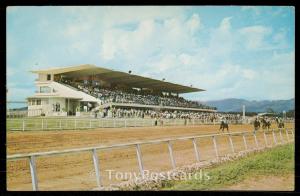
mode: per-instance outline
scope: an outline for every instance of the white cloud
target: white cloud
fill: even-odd
[[[193,57],[190,55],[183,53],[179,55],[179,59],[182,64],[188,66],[190,63],[191,65],[192,59]]]
[[[244,11],[251,11],[256,15],[260,15],[261,13],[260,7],[256,6],[241,6],[241,10]]]
[[[221,21],[221,23],[219,29],[222,31],[226,32],[230,30],[231,29],[231,25],[230,21],[232,17],[227,17],[225,18]]]
[[[245,45],[247,49],[252,50],[264,49],[265,48],[270,46],[264,40],[266,36],[271,34],[272,30],[271,28],[263,26],[257,25],[258,26],[253,26],[245,27],[239,30],[239,32],[243,37],[245,40]]]
[[[109,9],[105,9],[104,12],[103,20],[105,21],[105,27],[110,27],[113,25],[121,24],[131,22],[138,22],[146,20],[153,20],[157,19],[161,20],[181,15],[183,10],[185,9],[185,7],[181,7],[159,6],[124,6],[108,6]]]
[[[202,26],[200,18],[198,14],[193,14],[191,18],[188,20],[186,24],[189,29],[190,33],[193,34],[197,32]]]
[[[179,14],[172,17],[165,18],[158,22],[153,19],[140,20],[137,24],[137,28],[131,31],[118,28],[112,27],[104,31],[101,47],[101,57],[108,61],[118,57],[132,62],[138,57],[141,59],[146,59],[155,54],[159,53],[164,55],[169,53],[176,54],[183,48],[193,48],[196,43],[194,39],[193,34],[201,28],[200,19],[198,15],[194,15],[185,21]]]
[[[244,69],[242,72],[243,77],[247,79],[251,79],[250,80],[254,79],[257,73],[254,71],[250,69]]]
[[[278,95],[289,98],[293,81],[293,70],[290,66],[294,63],[291,59],[293,54],[275,53],[269,58],[259,57],[250,63],[236,56],[236,52],[249,55],[257,50],[280,48],[283,44],[287,44],[285,31],[272,32],[272,28],[261,25],[257,25],[236,29],[231,24],[235,17],[227,17],[220,19],[218,27],[203,27],[202,20],[198,14],[193,14],[189,17],[185,17],[185,7],[168,7],[164,6],[146,7],[109,7],[66,7],[60,10],[66,14],[65,20],[66,24],[62,29],[56,29],[58,37],[62,37],[67,42],[56,47],[72,57],[65,60],[52,58],[53,50],[46,51],[50,54],[41,53],[42,50],[38,49],[31,51],[33,55],[25,60],[19,61],[21,65],[27,65],[26,70],[23,66],[21,71],[25,71],[47,67],[71,65],[74,61],[76,65],[79,61],[86,62],[92,59],[100,66],[105,66],[122,70],[132,70],[134,74],[142,75],[159,79],[164,78],[168,81],[186,85],[191,85],[208,90],[195,95],[197,99],[213,99],[231,97],[244,97],[250,95],[261,97],[265,97]],[[42,21],[39,28],[48,27],[53,23]],[[15,70],[8,70],[10,76],[15,74]],[[257,8],[246,8],[242,10],[253,10]],[[26,78],[27,82],[34,80]],[[14,47],[7,50],[14,51]],[[205,33],[198,34],[201,30]],[[277,88],[269,88],[275,85]],[[289,85],[288,89],[283,88]],[[87,56],[91,56],[87,61]],[[252,62],[260,62],[256,64]]]

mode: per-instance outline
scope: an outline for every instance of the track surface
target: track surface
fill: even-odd
[[[218,133],[219,125],[201,125],[197,126],[142,127],[128,128],[100,128],[92,130],[66,131],[39,131],[17,132],[7,132],[7,155],[20,153],[39,152],[54,150],[93,146],[98,145],[106,145],[124,143],[147,140],[179,137]],[[92,157],[90,151],[78,154],[71,154],[56,156],[36,158],[36,163],[39,186],[39,190],[90,190],[96,187],[96,182]],[[139,172],[135,148],[124,148],[122,149],[112,149],[98,152],[102,182],[105,185],[122,181],[115,179],[115,172]],[[153,145],[142,145],[141,147],[144,169],[154,172],[164,171],[172,169],[167,144],[157,144]],[[32,190],[30,173],[28,160],[7,161],[7,190]],[[188,140],[186,141],[177,141],[173,143],[174,156],[177,166],[187,165],[196,161],[192,141]],[[200,160],[206,160],[215,157],[212,139],[209,138],[205,139],[198,139],[197,142],[200,153]],[[229,141],[227,136],[219,136],[217,141],[220,156],[231,152]],[[252,125],[230,125],[230,132],[254,130]],[[242,137],[236,135],[233,139],[235,150],[238,151],[245,149]],[[255,148],[254,137],[249,135],[246,139],[249,148]],[[265,145],[261,130],[257,135],[259,146]],[[274,145],[273,135],[268,133],[267,137],[269,145]],[[282,135],[285,142],[288,139],[284,131]],[[112,179],[109,179],[109,174],[108,170],[112,170]],[[287,129],[295,126],[292,124],[286,124]],[[277,140],[280,141],[280,135],[276,133]],[[274,124],[271,128],[276,128]],[[288,138],[292,138],[291,133]]]

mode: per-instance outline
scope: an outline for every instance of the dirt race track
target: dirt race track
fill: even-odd
[[[53,150],[66,149],[102,145],[106,145],[124,143],[147,140],[179,137],[218,133],[219,125],[199,125],[197,126],[179,126],[157,127],[112,128],[100,128],[91,130],[67,131],[49,131],[7,132],[7,155],[22,153],[37,152],[43,152]],[[62,155],[36,158],[37,177],[39,184],[39,190],[91,190],[97,186],[91,152],[85,152],[81,153],[67,154]],[[104,185],[120,182],[113,177],[110,181],[108,169],[120,172],[139,172],[135,148],[131,147],[129,148],[102,150],[98,150],[101,180]],[[158,172],[172,169],[167,144],[149,144],[141,146],[142,158],[144,165],[144,169]],[[16,161],[7,161],[7,190],[32,190],[31,180],[28,160],[18,160]],[[195,162],[195,155],[192,140],[174,141],[173,147],[176,166],[180,166]],[[201,160],[207,160],[215,157],[215,153],[212,140],[211,138],[197,139]],[[231,152],[229,141],[227,136],[217,136],[217,143],[219,150],[219,155],[223,155]],[[234,150],[239,151],[245,149],[242,136],[233,136]],[[230,125],[230,132],[253,130],[253,125]],[[259,130],[257,137],[259,146],[265,146],[263,134]],[[246,139],[249,148],[254,148],[255,144],[253,136],[249,135]],[[269,145],[274,145],[273,135],[268,133],[267,137]],[[285,132],[282,133],[283,139],[287,142],[287,137]],[[286,124],[287,129],[295,126],[292,124]],[[277,140],[280,141],[280,134],[276,133]],[[274,123],[271,128],[276,128]],[[288,138],[292,138],[291,132]]]

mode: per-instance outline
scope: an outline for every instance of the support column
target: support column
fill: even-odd
[[[136,150],[137,156],[139,167],[140,172],[143,178],[144,178],[144,168],[142,160],[142,156],[140,146],[139,144],[136,144]]]
[[[36,169],[35,158],[36,157],[32,156],[29,158],[30,166],[30,170],[32,182],[32,187],[34,191],[37,191],[38,189],[38,185],[37,174]]]
[[[99,161],[97,153],[97,150],[95,149],[93,149],[92,152],[94,167],[96,176],[96,180],[98,187],[101,187],[101,179],[100,174]]]
[[[173,169],[177,168],[176,167],[176,166],[173,153],[172,145],[170,141],[167,142],[168,146],[169,152],[172,165]]]
[[[197,162],[201,161],[200,160],[199,152],[197,146],[196,139],[195,138],[191,139],[193,140],[193,143],[196,157]]]
[[[233,143],[231,135],[229,135],[229,139],[231,147],[232,153],[236,152],[234,150],[234,148]]]
[[[218,158],[219,158],[218,150],[215,136],[212,136],[214,147],[217,159]]]
[[[262,130],[265,132],[263,132],[264,136],[265,144],[266,148],[268,146],[267,137],[265,131],[266,130]]]

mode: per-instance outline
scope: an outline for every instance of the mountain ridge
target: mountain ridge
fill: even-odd
[[[295,100],[294,98],[285,100],[263,100],[259,101],[255,100],[250,100],[235,98],[230,98],[226,99],[217,100],[205,101],[199,101],[199,103],[213,107],[217,107],[217,110],[221,112],[241,112],[242,110],[242,106],[245,105],[246,111],[247,112],[265,112],[273,110],[275,112],[282,112],[283,110],[287,111],[292,110],[294,110],[295,106]]]

